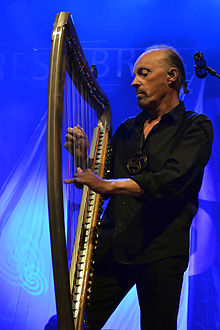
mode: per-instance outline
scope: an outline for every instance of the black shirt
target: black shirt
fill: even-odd
[[[112,195],[106,210],[103,221],[104,234],[110,234],[104,243],[105,247],[112,246],[115,260],[124,263],[144,263],[176,255],[188,255],[189,246],[189,231],[191,222],[198,208],[198,193],[201,186],[204,168],[210,156],[213,137],[212,125],[209,119],[204,114],[198,115],[191,111],[186,111],[182,101],[176,107],[162,117],[159,123],[154,126],[148,135],[146,141],[143,137],[143,126],[148,117],[147,113],[143,111],[133,118],[127,119],[117,130],[112,139],[113,157],[111,171],[111,178],[131,178],[141,186],[145,192],[144,196],[136,198],[120,195]],[[148,160],[146,168],[139,174],[131,176],[127,169],[127,162],[140,151],[147,155]]]

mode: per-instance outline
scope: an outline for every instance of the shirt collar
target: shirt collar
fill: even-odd
[[[170,119],[176,122],[179,120],[185,111],[185,106],[183,101],[180,101],[177,106],[176,106],[167,113],[162,116],[162,120],[166,121],[168,118],[168,120]],[[149,115],[143,109],[135,118],[135,124],[138,126],[143,123],[147,120]],[[142,130],[142,127],[141,128]]]
[[[180,101],[176,107],[175,107],[167,113],[166,114],[162,116],[163,120],[166,118],[170,118],[176,122],[179,120],[185,111],[185,106],[183,101]]]

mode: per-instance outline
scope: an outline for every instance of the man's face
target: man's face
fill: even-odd
[[[160,106],[167,95],[170,89],[168,82],[168,66],[166,63],[166,54],[164,50],[152,50],[141,55],[136,62],[134,67],[134,71],[135,77],[131,85],[136,88],[137,99],[138,101],[138,105],[141,109],[145,109],[149,111],[155,111],[159,110]]]

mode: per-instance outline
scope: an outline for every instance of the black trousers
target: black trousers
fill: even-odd
[[[109,258],[103,259],[96,264],[90,304],[87,309],[88,325],[88,329],[96,330],[100,330],[121,301],[134,284],[136,284],[141,314],[141,330],[176,330],[177,326],[177,317],[183,277],[183,274],[187,266],[187,259],[182,256],[176,256],[150,263],[139,265],[127,265],[114,262],[109,262]],[[115,329],[120,330],[116,325]]]

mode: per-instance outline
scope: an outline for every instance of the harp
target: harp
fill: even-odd
[[[68,240],[69,230],[65,225],[67,213],[67,218],[72,216],[71,212],[66,212],[64,204],[65,197],[63,180],[65,179],[63,170],[64,164],[63,155],[68,152],[63,148],[64,124],[64,104],[69,96],[66,95],[66,79],[70,80],[72,94],[71,109],[79,107],[84,110],[91,110],[95,115],[96,124],[92,138],[89,157],[93,171],[103,178],[106,158],[108,141],[111,130],[111,116],[109,102],[90,69],[79,42],[70,13],[60,12],[56,17],[53,29],[50,62],[48,93],[47,128],[47,176],[48,198],[51,245],[58,324],[59,330],[84,329],[84,312],[86,301],[89,297],[90,286],[92,274],[91,265],[95,242],[96,228],[100,213],[101,196],[95,193],[86,187],[83,188],[75,236]],[[71,267],[69,257],[70,252],[72,256]],[[73,125],[77,125],[77,118],[74,119]],[[68,246],[74,241],[73,248]]]

